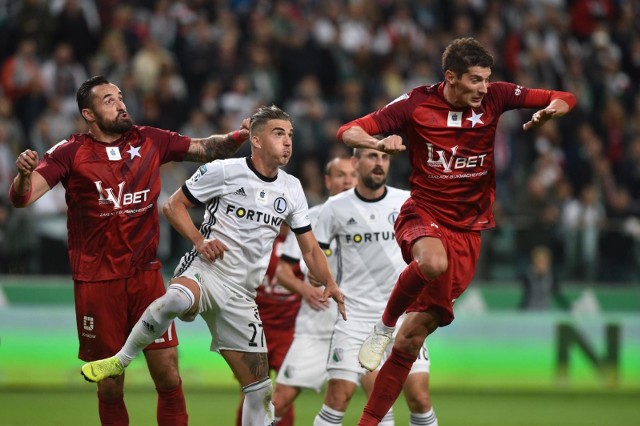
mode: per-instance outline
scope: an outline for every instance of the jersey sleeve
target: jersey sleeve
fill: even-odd
[[[200,166],[196,172],[183,185],[182,190],[190,201],[195,204],[206,204],[206,202],[222,194],[225,186],[225,170],[223,165],[218,161],[214,161]]]
[[[328,200],[323,206],[319,213],[316,223],[314,224],[313,231],[320,245],[324,249],[329,248],[330,244],[334,237],[335,231],[334,220],[336,216],[334,212],[333,203]]]
[[[284,260],[295,262],[302,260],[302,255],[296,238],[293,232],[289,231],[286,238],[284,242],[278,246],[278,256]]]
[[[377,124],[380,134],[390,133],[404,130],[407,123],[411,120],[411,116],[417,105],[423,97],[424,86],[420,86],[407,93],[400,96],[382,108],[372,113],[371,116]]]
[[[172,161],[182,161],[186,155],[190,146],[191,138],[180,134],[176,132],[169,131],[152,127],[146,127],[145,129],[148,135],[156,144],[159,150],[161,162],[163,164]]]
[[[307,201],[303,190],[299,180],[293,178],[291,183],[292,185],[292,199],[293,207],[288,217],[287,222],[294,233],[299,234],[307,232],[311,230]]]
[[[64,182],[69,175],[78,146],[77,144],[72,143],[67,140],[63,140],[49,149],[43,156],[35,170],[45,179],[51,189],[59,182]]]

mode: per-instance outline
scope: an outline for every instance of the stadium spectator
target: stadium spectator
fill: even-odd
[[[405,267],[401,252],[394,239],[394,223],[400,211],[400,206],[409,198],[409,192],[385,185],[390,164],[390,155],[374,149],[363,149],[357,148],[351,161],[357,173],[357,182],[355,187],[327,200],[320,211],[314,229],[321,247],[328,251],[335,240],[340,287],[345,297],[345,306],[349,313],[349,322],[336,318],[327,362],[328,380],[323,406],[315,418],[313,426],[326,426],[341,424],[349,403],[358,385],[362,386],[366,393],[370,394],[377,372],[368,371],[358,364],[358,351],[384,308],[397,277]],[[425,345],[411,367],[404,389],[410,412],[410,425],[424,425],[437,426],[437,419],[433,410],[428,390],[430,361]],[[385,425],[394,425],[393,413],[390,409],[379,422]]]
[[[564,296],[561,291],[557,275],[554,270],[552,252],[547,247],[539,246],[532,249],[529,268],[522,278],[523,292],[522,298],[519,305],[520,309],[535,311],[548,310],[553,307],[552,302],[564,310],[570,309],[570,303]]]
[[[575,94],[580,102],[572,113],[572,120],[558,124],[565,162],[563,166],[577,195],[584,184],[592,181],[591,163],[579,161],[581,144],[576,139],[585,123],[593,128],[607,155],[614,154],[615,161],[637,131],[640,79],[635,78],[640,62],[640,39],[636,18],[639,15],[638,2],[367,2],[354,5],[346,0],[278,2],[277,7],[263,2],[242,2],[230,4],[195,1],[172,3],[167,11],[163,2],[125,2],[121,0],[75,0],[76,17],[92,16],[92,28],[100,28],[96,36],[81,40],[92,46],[86,65],[89,75],[104,75],[127,93],[127,108],[139,121],[146,114],[142,99],[139,99],[142,88],[130,81],[132,59],[141,49],[142,41],[150,36],[178,59],[178,69],[188,88],[187,104],[182,111],[204,108],[217,129],[229,128],[219,110],[220,94],[229,90],[230,81],[242,72],[251,78],[251,89],[286,105],[292,96],[296,79],[315,73],[329,109],[324,119],[327,124],[338,120],[341,124],[380,108],[380,100],[391,96],[382,94],[380,83],[390,61],[401,71],[389,73],[392,88],[401,77],[406,90],[441,79],[438,64],[446,42],[463,30],[465,35],[476,35],[491,53],[502,52],[492,69],[494,79],[516,81],[526,87],[557,87]],[[52,5],[57,13],[70,1],[44,2],[40,0],[10,1],[0,12],[4,12],[4,25],[0,26],[0,62],[9,62],[20,41],[28,37],[36,40],[36,58],[39,63],[51,58],[53,46],[60,41],[56,35],[57,20],[51,17]],[[516,111],[503,115],[502,126],[510,114],[509,125],[504,127],[506,139],[519,142],[512,146],[513,171],[505,185],[498,185],[496,196],[504,201],[506,219],[521,229],[508,200],[514,200],[530,175],[529,164],[533,164],[538,154],[527,141],[531,136],[520,132],[521,114]],[[26,109],[24,100],[13,104],[14,116],[29,121],[23,132],[25,147],[30,146],[28,131],[47,107],[43,93],[30,98]],[[253,44],[267,47],[271,81],[278,80],[278,84],[266,84],[263,73],[254,74],[256,63],[251,59]],[[603,111],[613,97],[629,112],[620,137],[620,126],[610,127]],[[392,185],[406,187],[408,163],[405,156],[395,161],[389,178]],[[357,40],[373,40],[358,50],[350,51],[350,43],[343,44],[342,29],[358,34]],[[178,27],[174,38],[172,23],[165,33],[158,30],[158,22],[175,20]],[[505,260],[504,271],[516,280],[515,259]],[[200,105],[204,84],[211,81],[217,86]],[[81,9],[95,2],[99,15],[97,23],[94,11],[87,15]],[[296,170],[307,159],[294,157],[287,170]],[[207,48],[191,50],[196,39],[206,40]],[[175,119],[180,127],[188,118],[184,114]],[[600,3],[607,4],[607,13],[597,12]],[[581,3],[582,12],[571,15],[576,4]],[[588,30],[580,29],[585,11]],[[66,33],[85,31],[81,28],[65,28]],[[319,143],[333,143],[335,133]],[[158,102],[149,102],[148,107],[158,110]],[[594,16],[585,5],[596,5]],[[394,48],[384,53],[392,41]],[[314,178],[321,180],[322,170]]]
[[[295,273],[298,268],[307,272],[306,266],[301,261],[301,254],[290,233],[282,247],[276,272],[278,281],[284,286],[302,295],[301,305],[296,317],[293,340],[277,375],[273,397],[276,421],[278,425],[287,423],[279,419],[293,418],[293,403],[303,389],[311,389],[319,392],[327,379],[326,364],[333,327],[338,314],[336,305],[332,301],[322,302],[319,288],[311,284],[308,274],[301,278]],[[330,196],[336,195],[353,187],[356,181],[356,173],[350,159],[345,157],[335,157],[325,165],[324,184]],[[325,251],[332,274],[338,278],[338,269],[336,251],[336,244],[332,242],[329,249]],[[322,204],[311,207],[308,214],[313,227]]]
[[[438,327],[449,325],[453,319],[452,303],[468,286],[474,274],[481,242],[480,231],[494,227],[495,223],[491,210],[495,189],[495,174],[493,152],[495,130],[500,116],[504,111],[521,108],[540,108],[522,128],[526,130],[539,127],[549,120],[567,114],[575,104],[575,97],[567,92],[527,88],[506,82],[489,83],[494,57],[473,37],[453,40],[445,50],[442,57],[443,82],[430,86],[420,86],[379,110],[343,125],[338,132],[338,138],[351,147],[376,149],[393,155],[407,149],[402,138],[393,132],[406,133],[413,173],[410,178],[411,198],[405,203],[395,224],[396,238],[408,265],[400,275],[382,316],[360,350],[359,362],[371,372],[377,368],[392,337],[398,318],[407,310],[407,316],[399,330],[390,356],[381,369],[360,421],[360,425],[379,424],[401,391],[411,367],[422,349],[424,339]],[[371,135],[390,134],[380,140]]]
[[[200,314],[207,323],[212,334],[211,350],[219,352],[228,363],[241,385],[245,396],[241,423],[249,425],[272,424],[274,418],[271,380],[268,374],[267,350],[255,297],[269,262],[271,248],[283,222],[287,223],[295,233],[306,263],[314,274],[325,286],[324,298],[331,296],[338,302],[339,310],[346,319],[344,300],[329,270],[325,255],[319,247],[310,227],[307,204],[299,181],[281,169],[291,158],[293,128],[288,115],[277,107],[261,107],[251,118],[250,133],[252,152],[250,157],[212,162],[202,166],[164,205],[163,210],[169,221],[184,237],[193,243],[193,248],[184,255],[164,295],[151,303],[133,328],[123,348],[114,356],[85,364],[82,368],[83,375],[93,381],[102,382],[109,377],[122,375],[125,368],[140,351],[167,331],[176,317],[191,322]],[[197,204],[206,204],[205,216],[200,231],[195,227],[188,210]]]
[[[232,155],[249,134],[245,126],[233,134],[215,135],[201,139],[194,139],[161,129],[136,126],[127,112],[120,89],[99,75],[86,80],[78,89],[77,100],[79,111],[89,127],[89,133],[71,135],[44,154],[41,162],[37,152],[25,149],[16,160],[17,174],[8,193],[14,207],[25,207],[34,203],[59,183],[65,186],[68,211],[68,242],[75,296],[77,329],[80,343],[79,359],[91,361],[113,355],[123,344],[134,323],[148,304],[165,291],[156,252],[158,245],[158,213],[156,205],[160,190],[159,168],[161,164],[171,161],[208,161]],[[187,413],[177,363],[177,340],[173,327],[158,340],[143,346],[150,373],[158,392],[158,424],[163,425],[187,425]],[[98,382],[98,410],[102,424],[128,424],[128,416],[123,397],[124,376]]]

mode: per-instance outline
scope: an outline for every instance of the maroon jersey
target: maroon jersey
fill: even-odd
[[[66,190],[68,240],[69,254],[73,279],[83,281],[101,281],[130,277],[135,269],[148,270],[160,269],[161,265],[156,256],[159,239],[159,224],[157,202],[160,191],[160,165],[170,161],[182,161],[188,150],[190,139],[177,133],[149,127],[136,126],[111,145],[94,140],[90,134],[76,134],[54,146],[45,154],[36,169],[52,188],[60,181]]]
[[[292,333],[295,325],[295,319],[300,306],[301,297],[297,294],[292,293],[278,283],[276,276],[276,269],[279,261],[278,250],[278,245],[284,242],[287,234],[284,236],[278,236],[274,243],[269,264],[263,282],[256,290],[256,301],[265,332],[269,329],[290,329]],[[300,271],[297,265],[295,271],[297,278],[304,279],[303,275]]]
[[[366,117],[355,121],[371,134],[391,133],[402,130],[405,134],[412,171],[410,178],[411,196],[419,206],[427,211],[441,224],[459,230],[484,230],[495,226],[492,210],[495,193],[494,139],[499,118],[504,111],[519,108],[542,108],[547,106],[556,92],[537,89],[529,89],[511,83],[501,82],[491,83],[480,107],[475,109],[455,107],[445,100],[443,93],[445,82],[429,86],[420,86]]]

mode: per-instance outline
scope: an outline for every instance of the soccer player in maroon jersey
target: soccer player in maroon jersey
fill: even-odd
[[[111,356],[121,348],[133,326],[149,304],[165,292],[157,251],[159,240],[158,197],[160,193],[160,165],[170,161],[190,161],[205,162],[228,157],[235,153],[248,136],[248,119],[233,133],[194,139],[161,129],[134,125],[128,113],[120,89],[99,75],[86,80],[77,91],[78,108],[89,128],[89,133],[72,135],[49,150],[40,160],[37,152],[27,149],[15,160],[18,172],[10,188],[10,200],[15,207],[27,207],[60,182],[66,189],[69,255],[74,283],[77,329],[80,344],[79,359],[91,361]],[[187,425],[188,417],[177,364],[177,338],[174,327],[145,349],[147,364],[158,393],[157,420],[159,425]],[[98,406],[101,424],[128,425],[129,421],[123,397],[124,380],[123,376],[98,382]]]
[[[367,369],[374,370],[378,365],[400,315],[407,310],[407,316],[397,335],[390,357],[381,369],[360,421],[359,425],[377,425],[397,398],[427,335],[453,321],[453,303],[469,285],[475,271],[480,249],[481,231],[495,227],[492,207],[495,195],[494,137],[499,118],[504,111],[522,108],[537,108],[531,119],[522,126],[524,130],[536,128],[553,118],[562,117],[575,106],[575,96],[567,92],[527,88],[507,82],[489,82],[493,59],[486,49],[472,37],[452,41],[441,56],[444,81],[433,85],[417,87],[379,110],[341,126],[336,136],[350,147],[371,148],[394,154],[408,149],[412,172],[410,178],[411,197],[406,201],[395,224],[396,239],[408,265],[400,275],[381,318],[359,352],[359,361]],[[403,145],[403,139],[396,132],[404,132],[408,146]],[[379,140],[372,135],[389,134]]]

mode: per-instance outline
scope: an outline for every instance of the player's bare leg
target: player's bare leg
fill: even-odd
[[[221,350],[220,353],[225,359],[240,383],[245,397],[243,405],[242,424],[252,426],[274,425],[274,407],[272,401],[272,386],[269,374],[268,360],[266,352],[261,352],[255,353],[225,350]]]
[[[273,399],[275,418],[279,419],[283,418],[290,409],[296,399],[301,392],[301,388],[276,383],[273,394]]]
[[[186,426],[188,423],[188,417],[185,399],[182,387],[182,382],[179,374],[177,348],[174,347],[160,349],[148,350],[144,352],[150,374],[153,380],[158,394],[157,411],[157,417],[158,425],[165,426]]]

